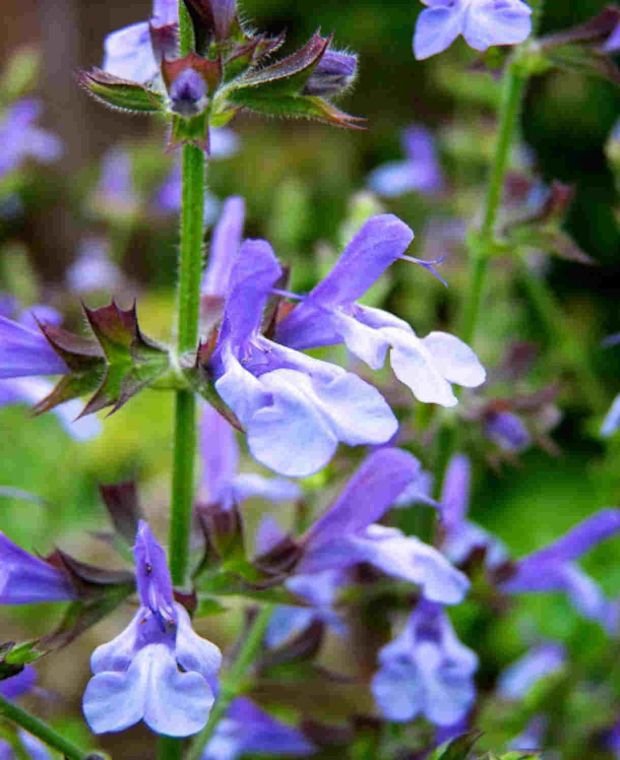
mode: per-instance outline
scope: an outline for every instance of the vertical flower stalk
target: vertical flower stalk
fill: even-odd
[[[177,328],[177,351],[179,357],[196,348],[198,341],[201,272],[203,263],[203,227],[205,192],[205,155],[202,149],[192,144],[185,144],[182,149],[182,200],[180,232]],[[194,484],[194,463],[197,438],[196,425],[196,400],[191,390],[178,390],[175,402],[174,445],[170,539],[170,565],[173,583],[178,586],[184,586],[188,580],[189,542]],[[192,47],[192,28],[184,2],[179,0],[181,55],[188,55]]]

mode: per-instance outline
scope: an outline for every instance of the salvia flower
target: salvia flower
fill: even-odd
[[[310,741],[300,731],[277,720],[246,698],[237,698],[232,703],[224,719],[220,721],[200,760],[235,760],[243,756],[263,755],[289,757],[304,757],[314,754],[316,750]]]
[[[356,303],[391,264],[403,257],[413,238],[413,232],[394,215],[380,215],[369,220],[352,240],[330,273],[279,325],[276,334],[277,341],[296,349],[312,348],[344,342],[351,353],[375,370],[382,368],[389,350],[391,366],[398,379],[408,386],[418,401],[450,407],[458,403],[451,386],[452,382],[467,387],[477,387],[485,381],[485,372],[473,351],[455,336],[435,331],[420,339],[408,323],[383,310]]]
[[[462,34],[468,45],[478,51],[484,51],[491,46],[519,44],[529,37],[532,31],[531,8],[521,0],[421,0],[427,7],[419,15],[415,31],[413,47],[416,58],[422,60],[444,51]]]
[[[425,194],[434,194],[440,192],[444,186],[444,179],[442,170],[438,160],[434,137],[428,129],[420,126],[412,126],[403,131],[402,138],[402,144],[406,159],[402,161],[389,162],[378,167],[369,175],[368,182],[370,189],[380,195],[387,197],[395,197],[408,192],[419,192]]]
[[[548,726],[548,720],[546,716],[542,715],[535,715],[528,723],[522,733],[513,739],[509,744],[508,749],[520,753],[524,751],[540,751],[543,747],[543,743]]]
[[[498,694],[503,698],[509,700],[523,700],[535,685],[548,676],[561,670],[566,660],[566,652],[563,646],[554,642],[546,642],[535,647],[503,671],[498,682]]]
[[[512,412],[506,411],[491,411],[484,416],[484,432],[486,437],[497,445],[504,451],[517,453],[523,451],[528,448],[531,443],[531,436],[527,428],[521,418]]]
[[[284,475],[300,478],[318,471],[330,460],[340,441],[351,446],[386,443],[396,432],[397,422],[391,410],[378,391],[355,375],[327,362],[312,358],[268,339],[261,334],[263,311],[274,287],[284,274],[268,242],[258,240],[245,242],[237,254],[230,276],[224,307],[224,316],[215,351],[210,361],[209,372],[214,377],[216,391],[246,429],[249,449],[257,461]]]
[[[239,473],[239,450],[234,429],[214,408],[205,404],[203,408],[200,426],[201,456],[203,467],[202,488],[204,501],[211,505],[217,505],[222,509],[227,510],[249,498],[258,497],[272,502],[293,501],[300,498],[302,492],[297,484],[282,478],[267,478],[256,473]]]
[[[454,455],[447,468],[441,496],[441,514],[444,539],[442,545],[442,550],[450,560],[458,564],[464,563],[475,550],[484,550],[486,567],[493,568],[499,566],[508,558],[507,551],[501,542],[478,525],[467,519],[471,487],[471,466],[468,458],[463,455]]]
[[[87,721],[95,733],[118,732],[142,720],[155,732],[171,736],[184,737],[198,732],[208,719],[217,686],[216,678],[221,664],[219,648],[194,633],[187,611],[174,600],[171,580],[164,551],[145,522],[141,520],[134,549],[140,608],[126,629],[112,641],[97,648],[90,659],[93,675],[84,694],[83,707]]]
[[[65,374],[70,370],[54,350],[40,330],[31,328],[5,317],[0,316],[0,378],[8,378]]]
[[[408,722],[421,715],[434,724],[440,726],[451,726],[462,720],[472,707],[475,699],[475,687],[473,677],[478,665],[477,655],[459,641],[447,615],[441,606],[422,600],[411,615],[402,633],[379,652],[379,669],[372,681],[372,692],[380,711],[386,719],[397,722]]]
[[[314,69],[304,88],[304,93],[308,95],[315,95],[323,97],[329,97],[341,94],[354,84],[357,73],[358,62],[357,55],[328,49]]]
[[[0,532],[0,604],[16,605],[73,600],[76,596],[73,586],[65,574],[47,562],[25,551]]]
[[[346,569],[360,563],[367,563],[389,576],[415,584],[426,599],[444,604],[456,604],[463,600],[469,586],[467,578],[457,570],[435,549],[413,536],[405,536],[400,530],[376,524],[416,475],[419,469],[418,461],[407,453],[396,449],[384,448],[369,455],[351,479],[337,500],[317,521],[302,539],[303,554],[295,573],[307,575],[330,569]]]
[[[605,509],[588,518],[569,531],[566,535],[546,547],[516,561],[514,574],[499,587],[509,594],[535,592],[563,592],[567,594],[574,607],[585,617],[600,623],[609,632],[616,630],[617,624],[617,608],[605,596],[597,584],[576,564],[576,560],[599,543],[620,533],[620,509]]]
[[[62,143],[55,135],[33,124],[40,114],[41,106],[39,101],[31,99],[25,99],[11,105],[0,119],[0,144],[2,148],[0,155],[0,179],[9,173],[18,169],[24,160],[31,158],[43,163],[50,163],[59,159],[62,154]]]
[[[238,196],[231,196],[224,202],[221,214],[213,233],[209,257],[209,264],[205,271],[201,289],[203,295],[221,298],[225,298],[230,282],[231,273],[237,258],[242,241],[245,219],[245,200]]]
[[[177,47],[176,30],[178,23],[178,3],[174,0],[154,0],[151,21],[135,23],[109,34],[104,41],[104,53],[103,70],[121,79],[146,84],[159,75],[159,62],[163,53],[175,53]]]

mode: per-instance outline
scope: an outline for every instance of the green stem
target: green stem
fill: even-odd
[[[469,284],[463,311],[461,327],[461,338],[468,343],[474,342],[479,325],[489,265],[489,259],[493,252],[498,215],[507,171],[509,167],[511,149],[517,127],[521,104],[527,80],[517,61],[513,60],[509,66],[504,80],[499,115],[499,131],[483,210],[481,227],[477,234],[470,235],[468,243],[470,262]]]
[[[63,754],[67,760],[86,760],[93,755],[87,751],[81,749],[59,734],[46,723],[4,698],[0,695],[0,715],[10,720],[43,742],[51,748]]]
[[[177,355],[180,362],[185,354],[196,350],[199,337],[200,287],[203,263],[205,180],[206,163],[203,151],[192,145],[184,145],[182,155],[182,207],[181,211],[178,280],[177,331]],[[189,583],[190,569],[190,539],[194,494],[196,444],[197,440],[196,399],[191,390],[177,390],[175,402],[174,443],[169,549],[170,569],[174,585],[184,587]],[[180,55],[186,55],[193,49],[193,33],[190,19],[184,1],[179,1],[180,26]],[[183,741],[169,737],[161,737],[158,748],[158,757],[162,760],[179,760],[183,753]]]
[[[268,604],[264,606],[255,618],[237,657],[226,674],[222,679],[220,692],[218,698],[213,707],[208,721],[205,727],[195,738],[187,756],[187,760],[200,760],[206,746],[212,737],[219,722],[225,715],[232,701],[242,693],[247,672],[254,661],[262,642],[273,612],[273,606]]]

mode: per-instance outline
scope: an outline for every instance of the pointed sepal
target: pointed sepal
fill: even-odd
[[[116,77],[100,69],[95,68],[90,71],[80,71],[77,76],[79,85],[98,101],[113,109],[134,113],[157,113],[165,110],[165,103],[163,95],[141,84]]]
[[[131,480],[115,484],[99,485],[99,491],[107,510],[115,531],[128,545],[133,546],[137,533],[139,522],[144,516],[140,506],[136,481]]]
[[[170,360],[166,350],[143,335],[139,327],[135,302],[129,310],[122,309],[114,301],[108,306],[93,310],[84,307],[85,314],[105,356],[106,364],[105,372],[100,386],[83,411],[82,416],[112,406],[112,412],[117,411],[133,396],[160,378],[169,368]]]

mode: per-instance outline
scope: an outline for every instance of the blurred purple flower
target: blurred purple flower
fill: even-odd
[[[419,192],[425,194],[434,194],[440,192],[444,187],[444,179],[442,170],[437,157],[435,142],[433,135],[428,129],[418,126],[411,126],[403,132],[402,141],[403,147],[406,157],[405,161],[395,161],[384,164],[375,169],[369,176],[368,183],[371,189],[378,194],[387,197],[395,197],[408,192]]]
[[[506,550],[501,542],[478,525],[467,520],[471,488],[471,466],[468,458],[463,455],[456,455],[451,460],[447,469],[441,496],[441,510],[444,539],[441,549],[451,561],[457,564],[463,563],[477,549],[485,549],[485,563],[490,569],[499,566],[508,558]]]
[[[0,379],[0,406],[24,403],[32,407],[44,400],[53,390],[54,384],[41,378],[34,377],[22,378]],[[83,418],[79,417],[83,409],[83,403],[78,399],[65,402],[52,410],[66,432],[77,441],[89,441],[101,434],[103,428],[100,420],[94,414]]]
[[[69,370],[41,332],[9,319],[0,316],[0,378],[10,378],[43,375],[51,375],[66,374]]]
[[[74,590],[66,575],[56,568],[45,561],[30,554],[14,543],[0,531],[0,604],[15,605],[72,600],[75,596]]]
[[[23,403],[31,405],[36,405],[49,395],[54,385],[38,375],[55,375],[68,373],[69,369],[51,346],[39,329],[35,319],[56,324],[60,321],[60,317],[55,310],[45,306],[35,306],[20,315],[20,323],[0,315],[0,406]],[[96,437],[101,431],[101,424],[95,416],[82,419],[77,419],[83,409],[78,399],[64,403],[53,410],[67,432],[73,437],[81,441]]]
[[[538,592],[563,592],[567,594],[574,607],[585,617],[598,622],[610,633],[617,630],[618,612],[616,605],[607,600],[597,584],[574,562],[588,551],[601,542],[620,533],[620,509],[605,509],[586,519],[572,529],[564,536],[548,546],[517,561],[515,565],[515,573],[499,587],[508,594]]]
[[[222,509],[227,510],[249,498],[259,498],[274,502],[293,501],[301,497],[302,491],[297,484],[282,478],[267,478],[255,473],[240,474],[238,470],[239,462],[239,451],[234,428],[212,407],[204,403],[200,425],[201,456],[203,465],[202,486],[204,501],[211,505],[217,505]]]
[[[506,411],[491,411],[484,416],[484,432],[487,438],[493,442],[504,451],[517,453],[523,451],[528,448],[531,442],[531,437],[523,421],[516,414]]]
[[[38,100],[27,99],[18,101],[10,106],[0,120],[0,144],[3,148],[0,152],[0,179],[8,173],[17,170],[25,159],[32,158],[43,163],[49,163],[59,159],[63,150],[61,141],[53,134],[34,125],[34,121],[40,116],[41,104]]]
[[[389,576],[415,584],[427,600],[446,604],[455,604],[461,602],[470,586],[467,578],[457,570],[435,549],[413,536],[406,536],[399,530],[376,524],[416,475],[420,464],[408,453],[395,449],[383,448],[369,455],[358,469],[336,501],[315,523],[301,540],[304,552],[296,570],[297,574],[308,575],[331,569],[343,570],[360,563],[367,563]]]
[[[566,652],[564,647],[558,643],[548,642],[535,647],[518,660],[509,666],[500,676],[497,690],[500,697],[509,700],[523,700],[534,686],[549,675],[560,671],[563,667],[566,660]]]
[[[475,698],[475,687],[473,677],[478,665],[477,655],[459,642],[447,615],[441,606],[421,600],[411,615],[402,633],[379,652],[379,669],[372,681],[372,692],[382,714],[386,719],[397,722],[408,722],[418,716],[422,716],[437,726],[452,726],[462,720],[473,705]]]
[[[260,334],[263,311],[273,288],[282,276],[282,270],[269,244],[264,241],[246,241],[238,251],[231,275],[224,308],[224,318],[210,368],[215,378],[215,388],[246,429],[249,449],[258,461],[283,475],[301,477],[312,474],[327,464],[340,442],[350,445],[379,444],[387,442],[397,430],[397,422],[391,410],[378,391],[355,375],[336,366],[275,343]]]
[[[491,46],[500,45],[512,45],[522,43],[532,32],[531,8],[520,0],[421,0],[427,7],[419,15],[415,31],[413,46],[416,59],[422,60],[446,50],[456,39],[459,35],[463,35],[468,45],[478,51],[484,51]]]
[[[70,289],[78,293],[87,293],[102,290],[114,291],[119,288],[123,280],[122,274],[119,268],[110,260],[108,250],[109,246],[105,239],[88,237],[82,242],[79,249],[77,258],[68,269],[66,275],[67,283]]]
[[[298,730],[277,720],[246,698],[237,698],[232,703],[224,719],[220,721],[212,738],[206,748],[201,760],[234,760],[247,755],[266,754],[270,756],[303,757],[314,754],[316,750],[309,740]]]
[[[0,681],[0,695],[9,700],[14,700],[32,691],[35,685],[37,678],[36,669],[30,665],[26,665],[21,672],[7,679]]]
[[[163,54],[174,54],[177,48],[178,4],[177,0],[153,0],[153,10],[150,22],[138,22],[111,33],[104,40],[104,58],[102,66],[103,70],[119,78],[144,84],[149,83],[159,75],[159,61]]]
[[[394,503],[394,508],[407,508],[417,504],[423,504],[436,508],[440,506],[438,502],[432,498],[433,483],[434,481],[432,474],[421,469],[418,474],[399,496]]]
[[[83,702],[84,715],[95,734],[121,731],[142,720],[155,732],[176,737],[189,736],[199,731],[206,723],[214,700],[221,657],[219,649],[193,631],[189,616],[184,607],[174,601],[171,580],[164,551],[145,522],[141,520],[134,549],[137,583],[141,606],[127,628],[112,641],[97,648],[90,659],[94,675],[85,691]]]
[[[120,216],[130,216],[135,213],[138,202],[133,176],[133,167],[131,154],[127,149],[119,146],[114,146],[104,154],[101,164],[101,171],[98,185],[95,192],[95,197],[97,205],[107,212]]]
[[[612,33],[608,38],[602,48],[602,52],[609,54],[615,54],[620,52],[620,23],[618,23]]]
[[[609,437],[615,434],[620,427],[620,394],[614,400],[610,409],[606,416],[601,428],[601,435],[605,437]]]
[[[606,747],[614,754],[614,757],[620,760],[620,719],[615,725],[609,732],[607,735]]]
[[[368,221],[349,244],[329,275],[278,325],[275,339],[294,349],[314,348],[344,342],[352,353],[375,370],[382,368],[389,350],[391,366],[399,380],[408,386],[418,400],[449,407],[459,403],[451,388],[452,383],[474,388],[483,383],[486,375],[474,352],[458,338],[443,332],[434,332],[420,340],[409,324],[388,312],[355,303],[390,265],[403,256],[413,238],[413,232],[394,215],[380,215]]]

